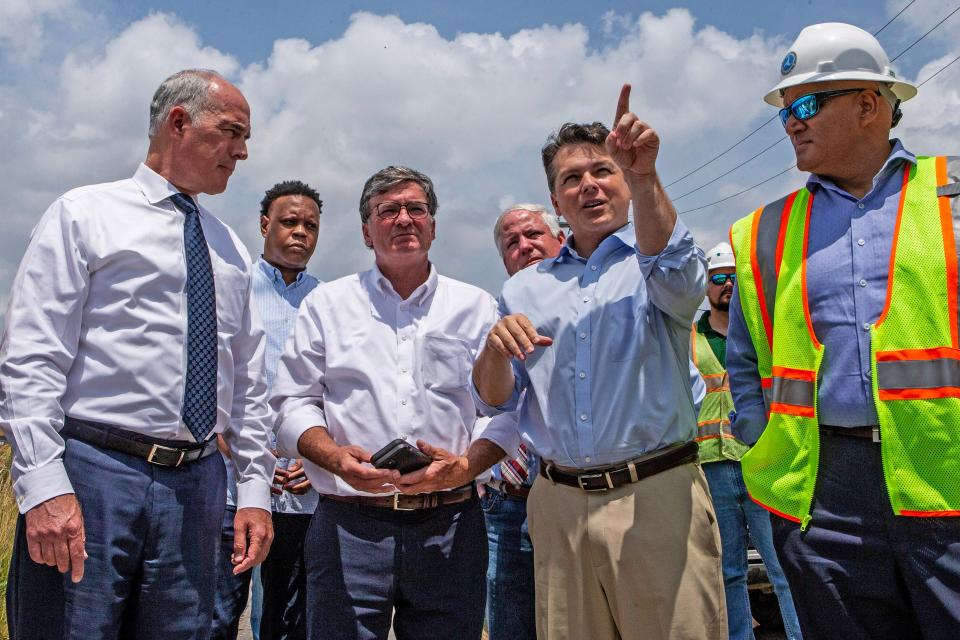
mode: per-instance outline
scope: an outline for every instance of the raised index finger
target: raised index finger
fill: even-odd
[[[629,101],[631,89],[631,85],[629,83],[625,83],[622,87],[618,101],[616,115],[612,126],[615,128],[624,114],[626,114],[629,110]]]

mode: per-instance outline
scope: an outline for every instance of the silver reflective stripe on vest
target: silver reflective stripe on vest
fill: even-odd
[[[772,388],[772,402],[774,403],[805,407],[814,407],[814,382],[774,376]]]
[[[777,284],[777,273],[776,254],[781,224],[784,214],[784,208],[789,195],[763,207],[758,225],[755,251],[760,272],[760,280],[769,318],[772,324],[774,318]]]
[[[948,187],[960,187],[960,157],[956,156],[947,156],[946,161],[947,185],[938,188],[937,192],[938,196],[947,195],[950,200],[955,247],[957,252],[958,260],[960,260],[960,195],[952,195],[945,193],[941,193],[941,189],[945,189]],[[960,270],[958,270],[958,280],[957,285],[959,291],[960,289]],[[958,305],[958,324],[960,324],[960,305]]]
[[[930,389],[944,387],[960,387],[960,360],[949,358],[938,358],[927,360],[913,360],[881,361],[877,362],[877,379],[879,389],[886,390],[913,389]]]
[[[771,403],[773,400],[773,391],[772,387],[763,387],[762,390],[763,398],[766,410],[769,412]]]

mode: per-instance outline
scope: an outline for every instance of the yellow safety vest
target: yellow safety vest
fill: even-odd
[[[960,228],[960,157],[921,157],[904,168],[901,198],[893,240],[885,306],[878,320],[870,327],[873,395],[879,419],[884,477],[894,514],[906,516],[960,516],[960,344],[958,340],[958,248]],[[745,482],[752,498],[772,513],[808,525],[819,459],[818,387],[824,348],[814,333],[807,297],[807,237],[813,194],[804,188],[734,223],[730,241],[736,252],[739,295],[745,322],[754,344],[768,415],[768,424],[756,445],[741,459]]]
[[[693,360],[705,382],[706,394],[701,406],[698,418],[698,434],[696,440],[699,446],[699,457],[701,464],[723,460],[739,461],[749,448],[731,434],[729,416],[734,407],[726,369],[720,363],[706,337],[698,331],[695,324],[691,332],[691,352]]]

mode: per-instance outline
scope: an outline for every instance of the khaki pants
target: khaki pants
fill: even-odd
[[[528,525],[534,548],[538,640],[711,640],[728,638],[718,528],[706,481],[698,464],[685,464],[634,483],[603,492],[586,492],[538,477],[528,498]]]

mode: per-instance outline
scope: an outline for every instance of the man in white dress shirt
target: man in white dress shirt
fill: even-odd
[[[131,179],[73,189],[51,205],[35,229],[12,287],[0,357],[0,426],[14,450],[12,474],[20,516],[8,588],[10,636],[17,638],[206,638],[213,604],[216,552],[225,498],[225,474],[214,436],[222,432],[238,471],[235,572],[245,571],[264,559],[272,539],[269,490],[275,461],[267,446],[269,420],[263,371],[264,335],[251,311],[249,256],[234,232],[197,203],[198,193],[222,193],[237,161],[247,158],[246,141],[250,133],[249,106],[239,90],[213,71],[187,69],[162,82],[151,103],[148,156]]]
[[[321,496],[304,544],[307,568],[307,631],[310,639],[387,638],[391,622],[399,640],[413,637],[480,638],[485,598],[486,545],[483,518],[471,481],[505,455],[499,441],[516,437],[512,424],[509,434],[494,434],[485,423],[478,425],[469,385],[471,366],[497,314],[495,300],[480,289],[439,275],[427,256],[435,235],[437,200],[430,178],[406,167],[386,167],[366,181],[360,203],[363,239],[374,252],[375,264],[370,270],[321,285],[304,300],[277,371],[271,404],[281,412],[277,435],[280,454],[303,458],[308,477]],[[370,465],[371,454],[398,437],[406,438],[434,459],[427,467],[401,476],[397,471],[376,469]]]

